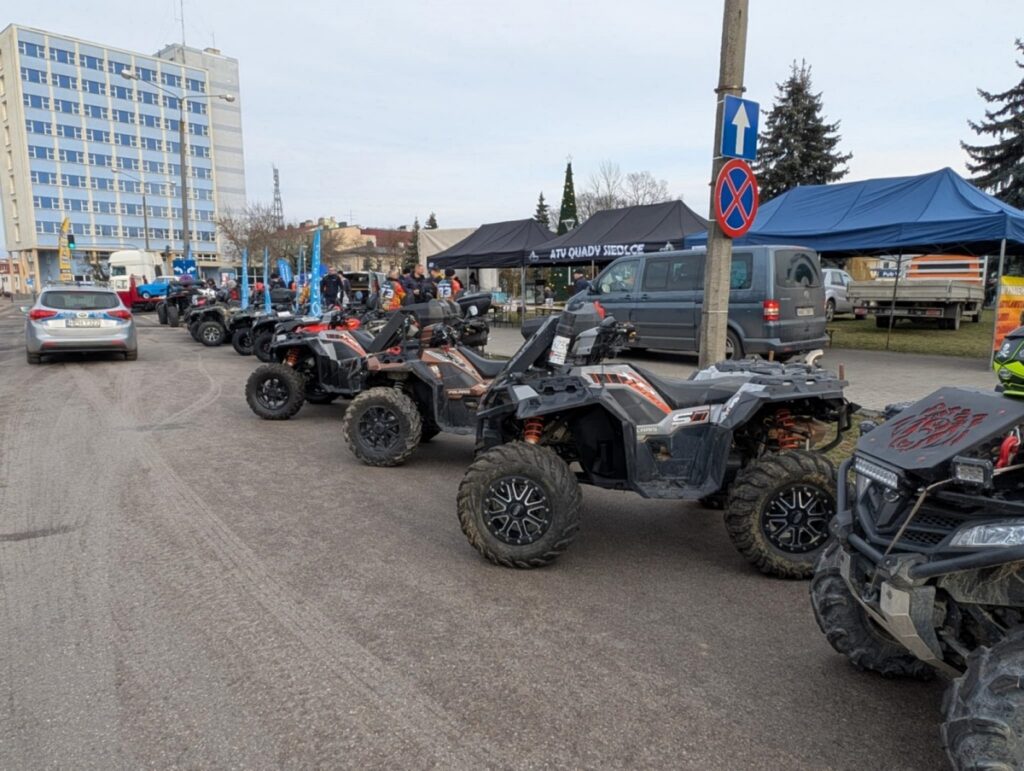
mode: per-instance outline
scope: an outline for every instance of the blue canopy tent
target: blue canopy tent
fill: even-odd
[[[797,244],[831,255],[913,252],[954,253],[977,255],[1003,253],[1024,254],[1024,212],[1006,204],[976,188],[949,168],[918,176],[887,178],[837,184],[800,186],[789,190],[761,206],[751,229],[735,244]],[[705,232],[687,238],[687,246],[706,245]]]

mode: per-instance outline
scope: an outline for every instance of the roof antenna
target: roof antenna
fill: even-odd
[[[185,29],[184,4],[184,0],[179,0],[180,17],[181,25],[181,34],[182,56],[182,63],[185,64],[185,44],[186,46]]]

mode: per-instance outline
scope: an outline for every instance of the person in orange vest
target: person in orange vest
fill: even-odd
[[[391,269],[388,274],[387,279],[380,288],[380,307],[386,311],[396,310],[401,307],[406,296],[406,292],[400,280],[400,275],[398,269]]]

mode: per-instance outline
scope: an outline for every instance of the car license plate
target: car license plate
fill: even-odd
[[[66,327],[73,327],[77,328],[82,327],[101,327],[100,319],[66,319]]]
[[[559,335],[554,338],[548,358],[549,363],[559,366],[565,363],[567,353],[570,340],[567,337]]]
[[[797,307],[797,317],[806,317],[814,315],[814,307]]]

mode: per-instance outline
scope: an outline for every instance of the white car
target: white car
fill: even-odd
[[[823,274],[826,302],[826,321],[831,322],[837,313],[850,313],[854,311],[853,304],[848,295],[848,288],[853,279],[848,273],[842,270],[833,268],[825,268]]]

